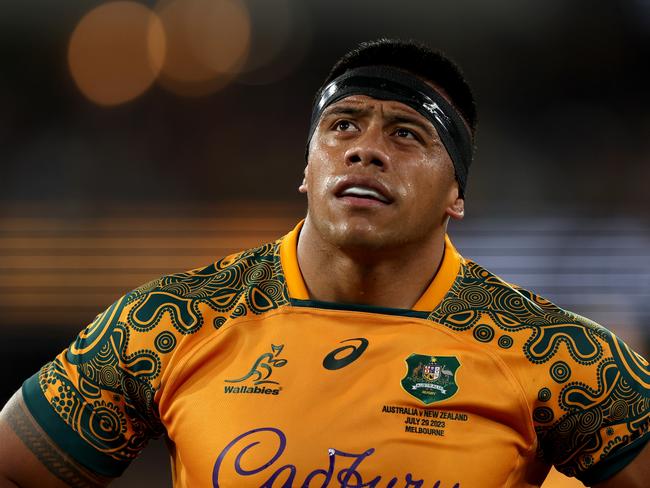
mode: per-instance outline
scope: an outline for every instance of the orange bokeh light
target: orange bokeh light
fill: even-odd
[[[84,16],[75,29],[70,40],[68,52],[68,61],[72,76],[78,87],[85,96],[97,104],[110,106],[120,104],[136,98],[148,89],[156,78],[164,63],[166,42],[162,23],[155,13],[141,4],[129,1],[117,1],[104,4],[94,9]]]
[[[167,38],[167,52],[160,76],[161,84],[172,91],[184,95],[201,95],[214,91],[229,82],[239,71],[246,60],[250,43],[251,27],[249,12],[240,0],[165,0],[160,3],[156,9],[162,21]]]

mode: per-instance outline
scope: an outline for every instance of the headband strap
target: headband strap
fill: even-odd
[[[472,137],[457,110],[429,85],[417,77],[400,69],[387,66],[369,66],[352,69],[342,74],[323,88],[312,111],[310,129],[307,146],[308,148],[323,110],[330,105],[346,97],[357,94],[366,95],[379,100],[393,100],[408,105],[430,121],[435,128],[454,165],[456,178],[459,184],[461,197],[464,197],[469,167],[472,161]]]

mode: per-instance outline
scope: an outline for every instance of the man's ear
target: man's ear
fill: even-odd
[[[455,183],[453,192],[455,198],[447,208],[445,213],[450,217],[456,220],[462,220],[464,216],[464,198],[460,197],[460,193],[457,182]]]
[[[306,165],[304,171],[304,176],[302,182],[297,190],[301,193],[307,193],[308,191],[307,181],[308,175],[308,167],[310,166]]]
[[[459,197],[455,201],[453,204],[448,207],[446,213],[452,218],[456,220],[462,220],[464,216],[464,199]]]

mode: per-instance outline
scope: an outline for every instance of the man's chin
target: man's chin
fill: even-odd
[[[329,235],[324,237],[337,247],[345,251],[354,252],[369,252],[382,250],[398,244],[397,239],[393,239],[391,228],[377,225],[364,219],[353,218],[330,225],[327,231]]]

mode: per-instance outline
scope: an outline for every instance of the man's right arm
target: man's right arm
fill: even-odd
[[[93,488],[106,486],[111,479],[99,476],[82,467],[59,448],[41,428],[32,416],[24,403],[20,388],[7,403],[0,413],[0,488],[33,487],[57,488],[74,487]]]
[[[164,435],[165,429],[160,420],[154,398],[160,384],[164,368],[170,359],[170,349],[160,346],[160,338],[171,336],[176,344],[173,325],[162,316],[167,307],[155,296],[150,307],[148,300],[152,285],[148,284],[121,297],[79,333],[71,345],[26,380],[0,413],[0,487],[102,487],[121,474],[140,453],[150,439]],[[138,314],[142,306],[146,313]]]

